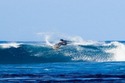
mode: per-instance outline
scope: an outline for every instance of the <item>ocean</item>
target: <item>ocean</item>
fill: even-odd
[[[1,41],[0,44],[0,83],[51,83],[100,83],[125,83],[125,42],[123,41],[86,41],[81,43],[79,42],[72,42],[72,43],[65,46],[61,46],[59,49],[55,50],[52,47],[53,42],[45,41],[41,42],[17,41],[19,42],[5,41]]]

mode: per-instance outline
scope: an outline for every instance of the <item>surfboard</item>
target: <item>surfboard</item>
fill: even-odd
[[[61,45],[56,44],[51,47],[54,49],[59,49]]]

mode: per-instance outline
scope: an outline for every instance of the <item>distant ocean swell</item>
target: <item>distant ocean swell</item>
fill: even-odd
[[[87,44],[85,45],[81,44],[77,45],[71,44],[66,46],[62,46],[60,49],[56,50],[52,49],[52,47],[47,45],[44,43],[40,44],[32,43],[33,44],[27,43],[1,43],[0,46],[0,62],[1,64],[8,63],[16,63],[14,64],[23,63],[38,63],[55,62],[65,62],[84,61],[94,61],[98,62],[109,61],[125,61],[125,47],[124,42],[103,42],[105,43],[93,44]]]

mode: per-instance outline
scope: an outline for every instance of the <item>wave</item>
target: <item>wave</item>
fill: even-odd
[[[97,42],[87,41],[89,42],[79,43],[73,42],[73,43],[66,46],[62,46],[60,49],[56,50],[52,49],[53,48],[49,45],[48,44],[48,43],[51,44],[51,45],[54,44],[49,42],[47,43],[32,43],[1,43],[0,46],[0,63],[9,63],[9,64],[13,63],[17,64],[18,63],[38,63],[55,62],[61,62],[84,61],[94,61],[98,62],[111,61],[125,61],[125,47],[124,42]]]

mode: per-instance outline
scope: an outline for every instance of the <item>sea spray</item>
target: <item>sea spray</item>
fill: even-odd
[[[107,52],[113,55],[113,60],[116,61],[125,61],[125,44],[118,42],[112,42],[108,45],[114,45],[115,47],[109,50],[107,50]]]

